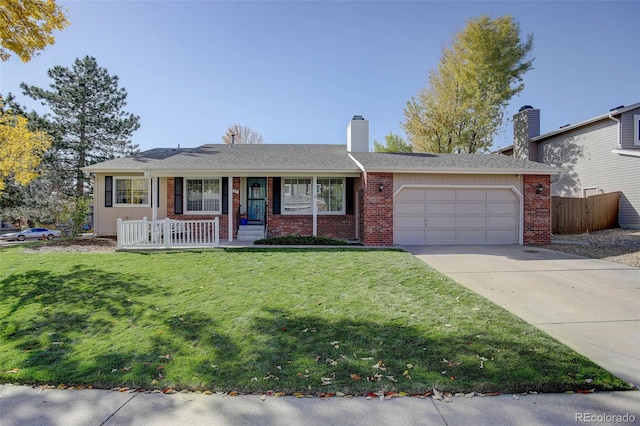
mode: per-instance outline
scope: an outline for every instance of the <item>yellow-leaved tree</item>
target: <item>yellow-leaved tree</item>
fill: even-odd
[[[52,34],[55,30],[61,30],[69,24],[61,7],[56,4],[55,0],[0,0],[0,59],[5,62],[13,51],[23,62],[28,62],[36,52],[42,50],[47,46],[53,44],[55,40]]]
[[[29,131],[27,118],[23,116],[4,109],[4,101],[0,96],[0,193],[4,190],[5,179],[11,176],[18,184],[25,185],[37,176],[36,168],[40,164],[43,154],[51,146],[52,138],[44,131]]]

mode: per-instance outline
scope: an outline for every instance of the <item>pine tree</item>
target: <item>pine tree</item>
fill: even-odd
[[[132,133],[139,128],[139,117],[125,111],[127,93],[125,89],[118,87],[119,77],[109,74],[106,68],[99,67],[95,58],[88,56],[76,60],[72,68],[56,66],[48,71],[48,76],[54,81],[50,85],[51,91],[21,83],[24,94],[49,107],[51,114],[32,117],[41,129],[47,131],[54,139],[52,148],[48,154],[49,165],[63,182],[68,193],[80,198],[85,196],[85,181],[82,168],[95,163],[131,154],[137,151],[138,146],[131,143]]]

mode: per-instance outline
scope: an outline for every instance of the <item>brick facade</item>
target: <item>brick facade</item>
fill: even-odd
[[[360,238],[363,243],[368,246],[393,246],[393,173],[363,173],[363,177],[359,178],[358,198],[360,202]]]
[[[229,214],[211,215],[175,214],[175,203],[174,195],[175,181],[173,177],[169,177],[167,180],[167,214],[169,218],[177,220],[209,220],[219,217],[219,238],[227,240],[229,236],[228,227]],[[233,180],[233,189],[235,190],[233,194],[233,206],[229,206],[228,212],[234,215],[234,222],[235,220],[235,212],[240,204],[240,196],[239,192],[240,186],[240,178],[236,177]]]
[[[275,237],[289,235],[313,235],[313,215],[293,215],[273,214],[273,178],[268,178],[267,180],[269,199],[267,205],[267,231],[269,237]],[[317,215],[317,235],[323,237],[342,239],[355,239],[355,218],[354,214],[348,214],[344,215]]]
[[[551,244],[551,197],[550,192],[551,184],[549,175],[524,175],[523,180],[524,215],[523,234],[523,244],[530,246],[538,246]],[[538,194],[538,189],[541,185],[542,192]]]
[[[338,215],[318,215],[317,232],[318,236],[342,239],[356,239],[356,220],[358,228],[358,240],[368,246],[393,246],[393,173],[363,173],[361,177],[354,179],[354,189],[355,203],[354,214]],[[523,200],[524,206],[523,245],[536,246],[550,244],[551,236],[551,208],[550,175],[523,175]],[[273,237],[289,235],[313,235],[313,217],[309,215],[291,215],[273,214],[273,178],[267,178],[269,199],[267,205],[268,236]],[[174,213],[174,178],[167,178],[167,207],[168,217],[179,220],[213,219],[216,215],[178,215]],[[233,205],[229,207],[229,213],[234,215],[240,203],[240,178],[236,177],[233,180]],[[220,219],[220,239],[228,239],[228,214],[218,215]],[[537,193],[539,185],[542,185],[542,193]]]

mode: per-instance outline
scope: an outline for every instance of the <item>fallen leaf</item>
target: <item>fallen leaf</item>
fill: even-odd
[[[228,396],[238,396],[239,394],[240,393],[236,391],[232,391],[228,393]]]
[[[163,367],[165,366],[161,365],[157,367],[156,366],[156,370],[162,370],[165,368]]]
[[[432,397],[437,400],[442,400],[443,398],[443,394],[439,391],[437,389],[433,388],[433,392]]]
[[[122,368],[122,371],[126,371],[125,372],[130,370],[130,369],[133,367],[130,366]]]
[[[169,359],[172,357],[168,354],[165,355],[159,356],[158,357],[158,358]]]
[[[346,395],[343,392],[337,391],[336,394],[337,397],[343,397]]]
[[[577,391],[580,394],[588,394],[593,393],[595,392],[595,388],[591,389],[589,389],[587,390],[581,389]]]
[[[162,393],[165,394],[172,394],[177,393],[174,389],[170,388],[166,388],[162,390]]]
[[[386,376],[387,379],[393,382],[397,382],[397,381],[394,376]],[[409,377],[410,379],[410,376]]]
[[[122,387],[118,389],[118,392],[126,392],[130,389],[127,387]]]
[[[394,391],[390,391],[385,394],[384,395],[384,399],[387,400],[392,398],[398,396],[398,393]]]
[[[354,380],[357,380],[358,381],[362,379],[360,376],[354,373],[349,376]]]
[[[208,395],[212,395],[213,393],[213,392],[209,390],[205,390],[204,392],[203,390],[203,394]]]
[[[450,379],[452,381],[454,381],[458,378],[455,376],[451,376]]]
[[[17,368],[13,368],[15,369],[12,369],[4,372],[10,374],[15,374],[19,372],[21,370]]]
[[[160,382],[156,379],[154,379],[151,381],[151,385],[155,385],[154,386],[158,384]]]
[[[414,368],[414,365],[409,363],[409,364],[406,365],[408,369],[410,369]]]
[[[366,399],[369,400],[373,399],[378,398],[378,394],[377,396],[376,394],[372,392],[368,392],[366,395]]]
[[[300,398],[305,397],[305,394],[304,394],[300,392],[297,392],[292,395],[296,397],[296,398]]]
[[[267,399],[267,395],[265,394],[263,394],[260,399],[263,401],[265,401]]]
[[[475,396],[475,392],[470,392],[463,395],[465,396],[463,397],[467,398],[471,398]]]

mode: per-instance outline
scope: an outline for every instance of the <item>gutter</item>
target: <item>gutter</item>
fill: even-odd
[[[365,172],[365,167],[357,160],[353,156],[349,151],[348,155],[349,157],[356,165],[362,172]]]
[[[617,124],[617,146],[620,147],[621,147],[620,133],[620,119],[613,117],[612,113],[608,113],[608,118],[616,122]]]

